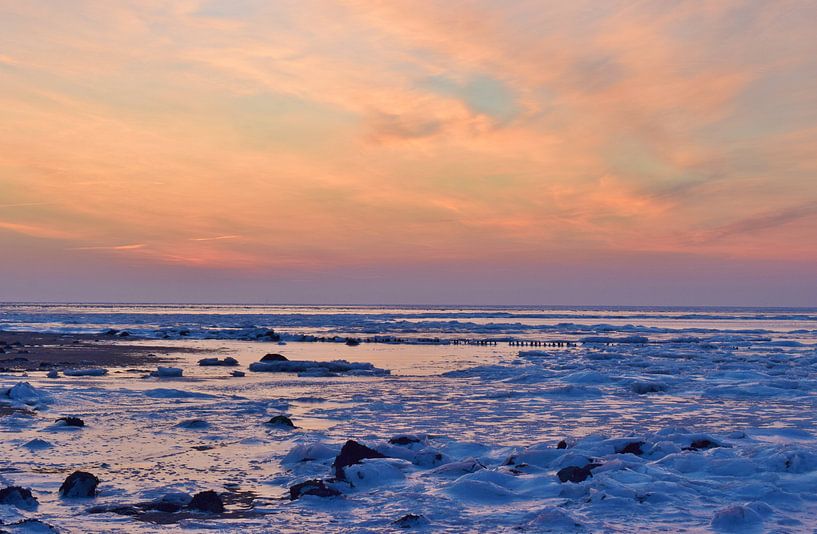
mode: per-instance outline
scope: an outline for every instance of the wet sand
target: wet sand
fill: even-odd
[[[5,372],[49,369],[53,367],[72,366],[126,367],[130,366],[151,365],[175,360],[169,354],[183,352],[210,352],[205,350],[163,345],[158,341],[155,345],[131,344],[127,341],[96,334],[64,334],[0,331],[0,371]]]

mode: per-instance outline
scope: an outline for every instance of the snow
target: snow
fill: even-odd
[[[0,393],[0,397],[4,397],[15,403],[20,403],[28,405],[37,405],[43,403],[48,403],[52,401],[51,397],[45,392],[34,387],[28,382],[18,382],[18,383],[4,390]]]

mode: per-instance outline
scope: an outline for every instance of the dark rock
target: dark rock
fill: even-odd
[[[557,443],[557,449],[567,449],[568,447],[568,445],[566,441],[564,440],[562,440]]]
[[[130,333],[126,331],[122,331],[117,334],[116,335],[120,337],[126,337],[130,336]]]
[[[84,427],[85,425],[84,421],[81,418],[69,416],[61,417],[56,420],[57,423],[63,422],[65,424],[62,426],[80,427]]]
[[[681,450],[692,451],[707,450],[707,449],[720,447],[721,445],[708,439],[704,438],[702,439],[694,440],[689,447],[686,447]]]
[[[215,358],[205,358],[198,361],[199,366],[238,366],[238,361],[234,358],[228,356],[223,359]]]
[[[32,495],[31,490],[17,486],[11,486],[0,489],[0,504],[9,505],[25,510],[32,511],[38,506],[38,500]]]
[[[349,346],[356,346],[360,345],[360,341],[356,339],[352,338],[347,338],[345,342],[346,345]]]
[[[271,418],[271,419],[266,423],[270,425],[281,426],[291,428],[296,428],[291,419],[282,415],[278,415]]]
[[[397,436],[390,439],[388,443],[395,445],[399,445],[403,446],[421,442],[420,438],[413,436],[404,435],[400,436]]]
[[[645,443],[642,441],[638,441],[636,442],[632,442],[619,449],[615,450],[617,454],[633,454],[639,456],[643,454],[642,448]]]
[[[337,478],[341,480],[345,480],[345,474],[343,468],[351,465],[358,464],[362,459],[385,458],[383,454],[377,451],[359,443],[353,440],[348,440],[341,449],[340,453],[336,458],[333,464]]]
[[[300,483],[290,487],[290,500],[296,500],[305,495],[311,495],[321,497],[333,497],[341,494],[339,491],[326,485],[324,481],[315,479]]]
[[[394,521],[392,524],[399,528],[416,528],[428,525],[429,522],[424,516],[410,513],[405,515],[399,519]]]
[[[86,498],[95,496],[97,487],[100,481],[97,477],[89,473],[80,471],[76,471],[67,477],[59,489],[60,496],[67,498]]]
[[[258,340],[264,338],[269,341],[280,341],[280,335],[276,334],[273,329],[269,329],[264,332],[257,334],[256,337]]]
[[[590,463],[583,467],[571,466],[563,468],[556,473],[561,483],[569,482],[579,483],[587,479],[588,477],[592,477],[592,469],[600,466],[600,464]]]
[[[264,362],[275,361],[288,361],[288,359],[284,356],[280,354],[269,353],[262,357],[260,361]]]
[[[110,513],[120,515],[126,515],[130,516],[137,515],[142,511],[134,505],[100,505],[86,509],[87,514],[93,514]]]
[[[224,513],[224,506],[221,498],[215,491],[209,490],[195,494],[188,505],[188,508],[210,513]]]
[[[639,395],[644,395],[650,393],[656,393],[663,392],[667,390],[666,384],[655,382],[634,382],[630,387],[633,392]]]
[[[245,375],[246,374],[242,371],[234,370],[231,372],[231,376],[236,377],[244,377]]]
[[[159,501],[151,504],[150,509],[162,512],[169,513],[175,513],[181,510],[182,506],[178,503],[172,502]]]

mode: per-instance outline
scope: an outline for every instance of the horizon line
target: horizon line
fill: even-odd
[[[613,304],[504,304],[426,303],[411,304],[407,303],[310,303],[276,302],[263,303],[253,302],[170,302],[148,301],[55,301],[43,300],[21,301],[0,301],[0,306],[13,305],[79,305],[102,306],[231,306],[264,307],[339,307],[362,308],[366,307],[441,308],[447,309],[458,308],[474,308],[497,309],[509,308],[524,309],[607,309],[613,308],[622,309],[738,309],[765,310],[790,310],[817,311],[817,306],[789,306],[708,304],[694,305],[664,304],[629,304],[625,305]]]

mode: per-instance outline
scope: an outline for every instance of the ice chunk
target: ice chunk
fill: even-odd
[[[41,403],[47,403],[52,401],[51,397],[45,393],[35,388],[28,382],[18,382],[18,383],[4,391],[2,395],[13,401],[29,405],[35,405]]]
[[[717,511],[714,515],[711,521],[711,526],[717,530],[727,532],[747,532],[760,531],[762,527],[763,519],[757,512],[746,506],[734,505]]]

